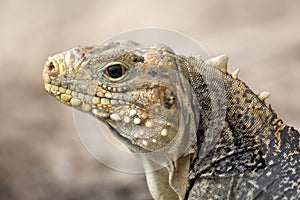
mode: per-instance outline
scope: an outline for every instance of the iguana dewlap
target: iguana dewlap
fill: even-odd
[[[134,153],[140,153],[145,168],[148,186],[153,199],[299,199],[300,191],[299,162],[299,132],[293,128],[283,123],[272,109],[264,100],[270,95],[266,91],[257,95],[248,88],[238,77],[239,69],[231,74],[227,74],[227,56],[221,56],[204,61],[197,58],[178,55],[167,46],[161,45],[146,47],[131,41],[116,41],[105,45],[78,47],[68,50],[50,57],[44,66],[43,77],[46,90],[60,101],[67,105],[91,114],[108,125],[116,137],[125,144]]]

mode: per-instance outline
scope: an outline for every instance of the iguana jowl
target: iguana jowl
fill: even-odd
[[[133,153],[160,153],[142,157],[146,170],[161,164],[162,168],[146,173],[147,182],[151,194],[154,199],[299,199],[300,191],[299,158],[299,132],[292,127],[283,123],[272,109],[264,100],[268,97],[270,93],[265,92],[255,95],[238,77],[239,69],[231,74],[227,74],[227,56],[221,56],[204,61],[194,57],[188,57],[174,53],[169,47],[162,45],[144,47],[137,43],[130,41],[116,41],[105,45],[77,47],[50,57],[44,66],[43,77],[46,90],[63,103],[89,113],[110,126],[114,135],[124,142]]]

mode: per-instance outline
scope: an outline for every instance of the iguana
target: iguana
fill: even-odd
[[[154,199],[295,199],[299,199],[300,195],[299,158],[299,132],[292,127],[285,124],[265,101],[269,95],[268,91],[256,94],[242,81],[238,77],[239,69],[230,74],[227,71],[228,56],[223,55],[206,60],[190,56],[178,55],[169,47],[161,44],[145,47],[133,41],[117,41],[102,45],[76,47],[50,57],[46,62],[43,73],[43,78],[46,90],[60,101],[67,105],[91,114],[110,127],[113,134],[129,148],[132,152],[141,157],[146,171],[146,177],[149,190]]]

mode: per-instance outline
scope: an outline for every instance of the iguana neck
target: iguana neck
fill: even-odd
[[[201,176],[210,176],[212,175],[221,176],[250,173],[266,166],[266,157],[280,151],[280,149],[276,149],[275,146],[271,147],[276,139],[276,134],[286,126],[277,116],[271,107],[250,90],[246,84],[226,72],[225,73],[213,66],[205,64],[205,62],[195,58],[191,57],[189,58],[183,58],[180,62],[184,72],[189,80],[196,94],[201,110],[201,121],[200,121],[197,135],[198,139],[198,158],[195,164],[195,174],[201,174]]]

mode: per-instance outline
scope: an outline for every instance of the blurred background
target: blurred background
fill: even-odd
[[[219,1],[215,0],[207,1],[192,0],[188,1],[169,0],[163,1],[154,0],[150,1],[133,0],[123,1],[112,0],[108,1],[76,0],[69,1],[11,0],[0,0],[0,108],[0,199],[11,200],[20,199],[24,200],[47,199],[69,200],[82,199],[126,199],[130,200],[151,199],[146,186],[144,176],[119,172],[103,165],[93,158],[85,149],[76,133],[71,109],[63,105],[44,92],[41,76],[43,66],[48,56],[79,45],[90,45],[99,43],[118,33],[142,27],[156,27],[176,30],[192,38],[202,46],[211,57],[224,53],[230,57],[229,72],[234,71],[238,66],[241,70],[240,77],[257,93],[266,90],[272,94],[268,101],[286,123],[300,128],[299,114],[300,80],[300,1],[263,0],[241,1],[235,0]]]

